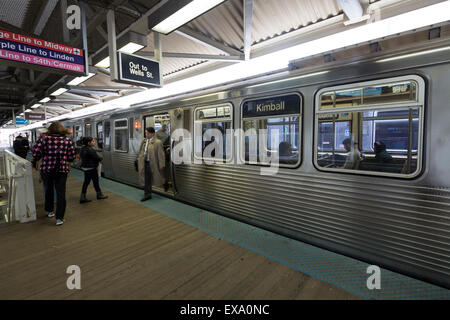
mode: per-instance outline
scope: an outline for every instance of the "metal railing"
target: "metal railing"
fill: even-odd
[[[14,221],[27,222],[36,220],[36,210],[34,194],[34,189],[32,173],[32,167],[30,162],[22,158],[7,150],[2,150],[0,153],[0,186],[1,190],[0,207],[4,220],[8,223]]]

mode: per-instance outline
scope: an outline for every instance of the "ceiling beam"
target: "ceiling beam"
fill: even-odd
[[[251,37],[252,33],[252,28],[253,6],[253,0],[244,0],[244,54],[244,58],[246,61],[250,59],[251,45],[252,41]]]
[[[92,90],[87,90],[83,89],[79,88],[81,89],[70,89],[70,92],[76,93],[87,94],[105,95],[112,96],[120,96],[120,93],[115,91],[110,91],[104,90],[106,91],[96,90],[98,91]]]
[[[41,34],[45,27],[58,2],[58,0],[48,0],[46,1],[42,1],[42,4],[40,9],[33,24],[32,29],[35,35],[41,35]]]
[[[99,99],[96,99],[91,97],[87,97],[82,95],[68,92],[64,92],[64,97],[71,98],[75,100],[75,101],[86,102],[99,103],[103,102]]]
[[[162,56],[165,58],[181,58],[185,59],[204,60],[230,61],[233,62],[241,61],[244,59],[240,56],[211,55],[205,54],[201,54],[179,53],[175,53],[163,52]],[[144,57],[154,57],[154,52],[149,52],[141,51],[137,53],[134,54],[136,55]]]
[[[96,28],[96,29],[99,33],[104,39],[104,40],[108,41],[108,37],[107,33],[103,28],[101,25],[98,25]]]
[[[209,37],[199,32],[193,30],[186,26],[184,26],[173,32],[178,34],[191,40],[209,47],[215,49],[219,50],[226,54],[231,55],[238,56],[242,55],[242,52],[236,49],[230,47],[222,43],[212,39]]]
[[[107,90],[115,91],[119,91],[123,90],[128,91],[142,91],[146,90],[144,88],[136,87],[110,86],[65,86],[71,91],[81,89],[79,90],[94,91],[109,91]]]

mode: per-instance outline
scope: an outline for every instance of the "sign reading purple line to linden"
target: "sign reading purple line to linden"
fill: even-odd
[[[161,86],[160,75],[160,67],[159,62],[148,59],[138,56],[121,52],[118,52],[118,73],[119,77],[118,82],[122,82],[142,86]]]
[[[85,59],[83,50],[51,42],[22,35],[7,31],[0,30],[0,59],[23,63],[67,71],[78,74],[85,74]]]

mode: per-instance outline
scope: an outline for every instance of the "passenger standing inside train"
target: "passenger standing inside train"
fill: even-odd
[[[357,147],[357,144],[353,142],[351,138],[345,138],[342,143],[345,149],[348,153],[345,162],[343,166],[344,169],[358,169],[359,164],[361,159],[361,155]]]
[[[145,137],[142,142],[140,147],[138,156],[135,162],[136,169],[139,173],[140,184],[144,187],[144,196],[140,201],[145,201],[152,198],[152,185],[156,186],[160,186],[164,184],[163,172],[165,165],[165,156],[162,142],[155,137],[155,130],[152,126],[145,129]]]
[[[53,198],[54,196],[54,189],[56,189],[57,198],[56,209],[56,226],[63,225],[66,205],[66,200],[65,196],[67,176],[70,170],[69,163],[74,161],[75,155],[75,151],[71,140],[65,136],[69,134],[69,130],[60,123],[56,121],[49,126],[47,134],[37,140],[33,148],[33,163],[35,168],[38,160],[42,159],[40,171],[43,182],[46,184],[45,203],[45,208],[48,217],[53,216],[54,204]]]
[[[87,189],[92,179],[95,190],[96,190],[97,194],[97,199],[99,200],[108,198],[108,196],[103,195],[99,183],[99,179],[98,168],[99,164],[102,160],[102,157],[98,155],[94,148],[95,144],[95,139],[91,137],[84,137],[82,141],[83,148],[82,146],[80,153],[81,161],[81,168],[84,172],[84,180],[81,194],[80,199],[80,203],[91,202],[86,197]]]
[[[164,191],[167,192],[169,187],[169,183],[168,182],[170,175],[170,137],[167,133],[167,128],[168,130],[167,124],[164,123],[159,130],[155,133],[155,137],[162,142],[164,150],[165,156],[165,167],[163,173],[163,177],[165,181],[164,184]]]

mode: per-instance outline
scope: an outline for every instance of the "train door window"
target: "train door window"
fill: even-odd
[[[74,128],[74,141],[76,142],[78,141],[83,137],[82,128],[80,125],[75,125]]]
[[[134,125],[134,118],[132,117],[130,118],[129,119],[129,138],[132,139],[133,139],[134,133],[134,129],[133,131]]]
[[[103,133],[103,122],[101,121],[99,122],[97,122],[96,127],[97,145],[97,146],[99,149],[103,149],[103,142],[104,138]]]
[[[105,121],[104,124],[104,148],[106,151],[110,151],[111,141],[111,126],[110,121]]]
[[[245,101],[242,106],[242,128],[244,131],[241,146],[241,154],[245,163],[267,165],[276,157],[281,167],[294,167],[298,166],[301,160],[301,97],[297,94],[290,94],[288,95],[272,97],[262,99]]]
[[[118,120],[114,120],[114,151],[119,152],[128,152],[129,139],[128,136],[128,120],[126,119],[122,119]]]
[[[315,121],[316,125],[315,140],[315,164],[320,170],[341,171],[378,175],[406,177],[413,177],[420,173],[423,135],[424,101],[424,80],[416,75],[356,84],[348,88],[347,86],[323,89],[317,94]]]
[[[87,137],[92,137],[91,123],[90,125],[90,123],[86,123],[85,126],[85,132],[84,136]]]
[[[194,127],[194,156],[198,159],[202,159],[231,161],[232,157],[233,144],[232,123],[232,105],[229,103],[204,107],[195,108]],[[216,156],[216,150],[220,150],[222,157],[218,153]]]

